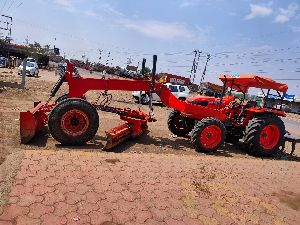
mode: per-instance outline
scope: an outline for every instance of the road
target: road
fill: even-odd
[[[294,121],[295,120],[282,119],[285,124],[286,130],[290,132],[293,135],[300,137],[300,122]]]

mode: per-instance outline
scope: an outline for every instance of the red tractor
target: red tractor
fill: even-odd
[[[168,125],[170,131],[179,136],[184,136],[191,132],[191,140],[197,151],[210,152],[217,150],[225,142],[234,142],[242,138],[250,151],[267,157],[278,151],[284,142],[285,127],[279,116],[286,116],[283,111],[256,106],[255,102],[243,103],[243,100],[230,95],[233,89],[241,91],[245,95],[249,87],[257,87],[269,90],[267,96],[271,88],[276,90],[281,97],[280,92],[286,93],[288,87],[284,84],[277,83],[271,79],[248,75],[235,76],[225,75],[220,78],[224,82],[223,95],[219,98],[215,98],[202,96],[193,98],[183,101],[176,98],[167,87],[157,82],[155,78],[157,57],[153,56],[152,79],[139,80],[82,78],[75,70],[73,64],[68,64],[67,69],[52,89],[49,100],[45,103],[38,102],[32,110],[20,113],[20,127],[21,143],[28,143],[38,130],[48,123],[49,131],[56,140],[65,145],[81,145],[91,140],[97,132],[99,124],[99,117],[97,110],[114,113],[120,116],[125,123],[106,132],[107,140],[106,149],[111,148],[130,137],[138,136],[147,130],[147,122],[156,120],[151,115],[153,108],[150,100],[150,115],[139,110],[123,109],[108,106],[112,96],[107,94],[107,90],[119,90],[134,91],[138,90],[158,94],[163,104],[174,109],[169,116]],[[89,90],[103,90],[104,99],[100,102],[88,102],[84,96]],[[49,103],[65,80],[68,84],[69,90],[67,95],[61,96],[55,103]],[[224,95],[229,86],[229,96]],[[142,66],[145,68],[145,59]]]
[[[289,87],[285,84],[278,83],[268,78],[251,75],[221,75],[220,79],[223,83],[223,92],[220,98],[204,96],[198,96],[187,99],[188,103],[205,107],[205,109],[212,109],[222,113],[226,118],[217,117],[213,116],[209,117],[201,112],[195,115],[186,112],[182,112],[174,110],[170,113],[168,121],[168,127],[171,132],[178,136],[185,136],[191,132],[191,140],[197,151],[210,152],[217,150],[224,142],[232,143],[236,143],[242,138],[246,146],[250,153],[265,156],[269,156],[280,150],[284,144],[285,126],[280,117],[285,117],[284,111],[266,107],[269,95],[271,90],[275,90],[283,101],[284,95]],[[268,89],[263,106],[259,106],[256,101],[245,101],[246,93],[250,87]],[[243,93],[243,98],[240,99],[232,95],[233,90]],[[229,87],[228,94],[226,97],[225,92]]]

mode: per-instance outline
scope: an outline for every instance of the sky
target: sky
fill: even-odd
[[[100,63],[108,62],[114,66],[125,66],[129,57],[135,66],[146,57],[148,66],[152,68],[152,54],[158,54],[158,71],[178,74],[189,78],[195,50],[202,51],[194,83],[199,83],[208,54],[211,55],[204,80],[219,83],[218,77],[221,73],[242,74],[255,74],[269,77],[289,85],[288,93],[300,96],[300,80],[281,80],[285,79],[300,79],[300,0],[275,0],[271,1],[255,0],[92,0],[0,0],[0,14],[13,16],[12,37],[15,43],[26,43],[26,38],[30,43],[37,41],[43,45],[48,44],[59,47],[62,54],[66,54],[68,58],[88,59],[99,63],[100,51],[101,55]]]

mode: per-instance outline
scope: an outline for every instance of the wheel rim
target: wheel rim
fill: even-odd
[[[274,125],[267,125],[267,126],[263,128],[260,134],[260,144],[264,149],[269,150],[273,149],[278,143],[280,137],[280,133],[278,127]]]
[[[201,132],[200,139],[200,141],[203,146],[209,148],[213,148],[217,146],[221,141],[222,137],[222,131],[219,126],[213,125],[211,125],[207,127]]]
[[[70,110],[63,115],[61,122],[61,126],[64,132],[72,136],[79,136],[85,132],[88,128],[89,124],[89,121],[87,115],[83,112],[79,110]]]
[[[148,103],[148,99],[147,95],[143,95],[141,101],[143,104],[147,104]]]
[[[189,129],[189,127],[186,120],[179,115],[177,115],[174,119],[174,121],[173,121],[175,129],[182,131],[185,131]]]

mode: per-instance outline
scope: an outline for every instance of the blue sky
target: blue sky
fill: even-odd
[[[129,56],[135,64],[144,57],[151,63],[151,54],[158,54],[158,70],[189,76],[192,64],[193,50],[198,49],[203,51],[199,66],[196,82],[200,80],[207,52],[212,55],[205,80],[216,82],[219,74],[227,71],[236,74],[242,73],[263,75],[276,79],[287,79],[300,78],[300,0],[275,0],[271,1],[255,0],[134,0],[33,0],[29,1],[15,0],[0,0],[0,13],[8,14],[13,16],[13,24],[12,37],[16,42],[23,43],[28,36],[29,42],[37,41],[43,44],[57,45],[67,56],[80,58],[84,55],[94,61],[98,61],[100,48],[102,52],[102,62],[105,63],[109,51],[110,53],[110,64],[124,66]],[[300,95],[300,81],[287,81],[289,88],[289,93]]]

